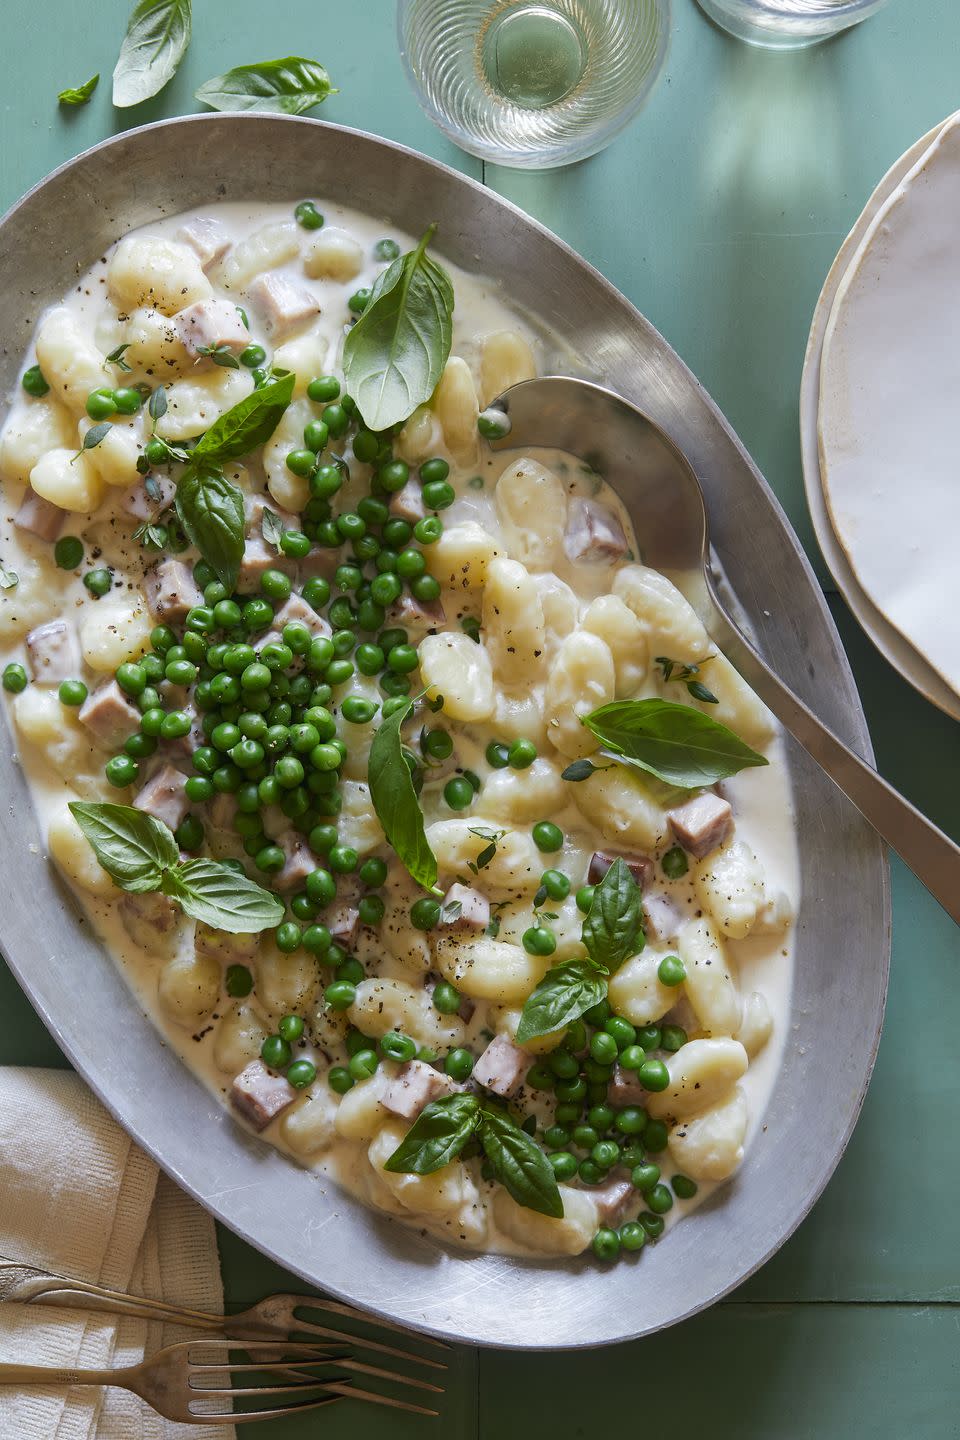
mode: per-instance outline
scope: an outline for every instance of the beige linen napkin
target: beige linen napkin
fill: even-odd
[[[0,1068],[0,1255],[67,1276],[213,1312],[222,1311],[222,1290],[213,1220],[166,1177],[129,1139],[79,1078],[68,1071]],[[188,1440],[235,1440],[233,1426],[187,1427],[164,1421],[135,1397],[116,1389],[38,1387],[19,1391],[0,1387],[0,1436],[18,1440]],[[92,1315],[69,1309],[0,1304],[0,1361],[96,1368],[133,1364],[162,1346],[198,1333],[150,1322]]]

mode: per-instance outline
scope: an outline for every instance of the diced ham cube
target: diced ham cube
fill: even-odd
[[[125,491],[120,507],[137,521],[149,521],[172,503],[176,492],[176,484],[167,477],[152,475],[145,478]]]
[[[732,808],[728,801],[709,791],[694,797],[667,812],[667,818],[674,836],[683,849],[696,858],[701,859],[723,844],[732,831]]]
[[[421,486],[418,480],[410,478],[401,489],[392,495],[389,504],[389,509],[392,516],[403,519],[414,525],[426,516],[426,511]]]
[[[177,238],[191,247],[198,256],[202,268],[206,270],[227,251],[230,245],[230,236],[221,224],[215,220],[207,217],[197,217],[182,225],[177,233]]]
[[[575,498],[570,505],[564,539],[564,550],[571,563],[603,564],[612,565],[624,557],[628,548],[622,525],[616,515],[606,506],[592,499]]]
[[[482,931],[486,929],[490,920],[491,909],[489,900],[478,891],[469,886],[457,882],[450,886],[443,899],[441,910],[441,926],[445,928],[462,928]]]
[[[160,770],[140,789],[133,802],[134,806],[174,830],[181,824],[189,809],[189,800],[185,792],[186,776],[168,764],[164,764]]]
[[[284,529],[299,529],[297,516],[279,506],[266,494],[247,492],[244,496],[245,523],[247,534],[253,536],[262,536],[262,525],[264,513],[269,510],[279,519]]]
[[[669,897],[659,892],[651,892],[643,896],[644,928],[646,937],[651,940],[666,942],[677,936],[682,920],[681,912]]]
[[[97,741],[106,748],[114,749],[119,747],[140,727],[140,713],[123,694],[115,679],[102,684],[86,698],[78,713],[78,720],[85,725]]]
[[[148,606],[155,617],[162,621],[182,622],[191,608],[202,604],[202,595],[189,569],[182,561],[168,558],[155,565],[146,575],[144,581]]]
[[[337,567],[340,562],[340,555],[337,549],[326,549],[317,547],[313,549],[299,562],[301,577],[305,580],[309,578],[320,577],[332,581]]]
[[[329,637],[333,632],[327,620],[316,612],[311,605],[299,595],[292,593],[275,615],[274,622],[279,632],[289,623],[303,624],[316,638]]]
[[[272,1074],[260,1059],[255,1059],[234,1079],[229,1096],[233,1107],[258,1130],[262,1130],[296,1098],[297,1092],[284,1077]]]
[[[57,539],[61,531],[67,512],[39,495],[28,486],[12,523],[18,528],[43,540],[51,542]]]
[[[339,903],[324,912],[323,921],[329,932],[333,941],[349,951],[355,946],[359,930],[359,913],[357,908],[347,903]]]
[[[458,1087],[450,1077],[435,1070],[423,1061],[415,1059],[405,1063],[385,1088],[382,1097],[382,1104],[393,1113],[405,1119],[415,1119],[427,1104],[443,1095],[457,1092]]]
[[[603,1227],[617,1228],[624,1220],[632,1202],[638,1199],[637,1194],[631,1182],[626,1179],[612,1179],[607,1182],[604,1187],[590,1192],[596,1205],[598,1220]]]
[[[34,681],[39,684],[58,684],[65,680],[79,677],[82,665],[82,658],[77,633],[72,623],[60,618],[38,626],[28,633],[25,641]]]
[[[284,851],[286,857],[284,865],[274,878],[276,888],[283,891],[298,889],[302,886],[306,878],[317,866],[313,853],[303,838],[291,830],[277,836],[276,842]]]
[[[603,879],[613,862],[618,858],[624,861],[637,883],[641,888],[649,882],[653,874],[653,861],[646,856],[622,855],[598,851],[593,853],[588,870],[588,884],[597,884]]]
[[[446,615],[440,599],[424,602],[418,600],[409,592],[405,592],[391,608],[391,616],[394,623],[403,628],[427,631],[441,629],[446,624]]]
[[[294,284],[280,275],[269,273],[257,277],[248,287],[247,294],[259,310],[269,334],[274,341],[285,337],[320,313],[320,305],[315,295],[305,288]]]
[[[619,1108],[630,1106],[643,1106],[647,1097],[647,1093],[634,1072],[625,1069],[619,1062],[615,1064],[612,1078],[608,1086],[607,1096],[611,1106]]]
[[[178,312],[173,319],[174,326],[187,352],[193,356],[207,355],[212,350],[225,351],[236,357],[250,342],[250,335],[235,305],[223,299],[213,298],[197,302]]]
[[[506,1036],[500,1035],[492,1040],[476,1062],[472,1077],[478,1084],[503,1098],[511,1098],[520,1087],[524,1076],[531,1063],[531,1057]]]
[[[268,569],[276,569],[288,574],[295,574],[295,566],[288,557],[278,553],[261,538],[255,536],[246,538],[243,557],[241,561],[236,589],[240,593],[247,594],[258,590],[261,577]]]

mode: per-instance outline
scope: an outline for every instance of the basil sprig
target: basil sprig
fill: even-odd
[[[159,92],[174,75],[190,42],[192,23],[192,0],[139,0],[132,11],[113,75],[113,104],[122,108],[138,104]]]
[[[397,258],[378,276],[364,311],[346,337],[343,350],[345,384],[356,401],[366,426],[378,432],[407,420],[416,408],[430,398],[441,376],[451,349],[454,291],[446,271],[426,253],[436,227],[431,224],[416,249]]]
[[[338,92],[331,86],[329,74],[318,61],[291,56],[284,58],[238,66],[205,82],[195,93],[195,99],[219,111],[251,111],[301,115],[322,102],[329,94]]]
[[[251,393],[227,411],[203,434],[191,454],[192,459],[203,459],[206,463],[218,465],[241,458],[269,440],[293,397],[295,375],[290,371]]]
[[[517,1031],[517,1041],[521,1044],[538,1036],[552,1033],[567,1026],[607,996],[607,977],[618,970],[625,960],[642,951],[645,941],[642,923],[642,899],[639,887],[625,862],[618,856],[595,889],[591,906],[582,928],[582,942],[589,956],[564,962],[550,969],[525,1002]]]
[[[503,1111],[467,1092],[440,1097],[426,1106],[397,1149],[387,1160],[384,1168],[392,1172],[426,1175],[435,1172],[457,1157],[476,1132],[495,1176],[519,1205],[555,1218],[562,1218],[564,1209],[554,1172],[543,1150]]]
[[[60,104],[73,107],[83,106],[88,102],[97,86],[100,77],[98,73],[79,86],[66,88],[58,93],[57,99]]]
[[[412,700],[380,723],[372,741],[368,763],[368,784],[374,809],[389,843],[414,880],[427,889],[435,891],[438,872],[437,861],[426,837],[422,812],[401,744],[401,727],[412,707]]]
[[[69,808],[94,851],[97,860],[120,888],[131,893],[161,892],[177,902],[188,916],[229,933],[255,933],[279,924],[285,911],[282,902],[230,865],[205,858],[180,862],[179,849],[168,826],[134,807],[109,803],[71,802]]]
[[[689,789],[707,786],[749,767],[768,765],[767,759],[752,749],[728,728],[692,707],[656,698],[643,700],[615,701],[591,712],[580,721],[605,746],[610,758],[645,771],[678,788]]]

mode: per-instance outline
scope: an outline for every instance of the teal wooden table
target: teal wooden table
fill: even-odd
[[[116,129],[193,110],[196,84],[236,63],[292,53],[314,55],[328,66],[341,92],[323,108],[323,116],[404,142],[482,179],[558,232],[620,287],[665,334],[724,409],[781,499],[830,592],[831,585],[812,536],[801,484],[796,399],[806,335],[820,284],[842,239],[883,170],[915,139],[956,106],[960,11],[955,0],[898,0],[861,28],[826,46],[788,56],[751,51],[715,31],[690,0],[677,0],[668,68],[644,114],[605,153],[570,170],[533,175],[481,165],[449,145],[421,114],[403,76],[394,41],[392,0],[319,6],[311,1],[197,0],[192,50],[176,81],[156,101],[118,115],[109,104],[109,75],[130,0],[42,8],[32,0],[4,0],[3,144],[0,148],[0,205],[5,206],[55,165]],[[727,1302],[676,1330],[637,1344],[573,1357],[457,1351],[443,1430],[457,1440],[522,1436],[525,1440],[702,1429],[721,1440],[882,1440],[902,1434],[932,1440],[960,1435],[960,1255],[955,1220],[960,1177],[955,1098],[960,1091],[957,931],[907,872],[894,862],[894,956],[887,1024],[872,1089],[850,1148],[815,1211],[779,1255]],[[916,696],[875,652],[834,594],[831,603],[861,689],[881,771],[951,834],[960,832],[958,727]],[[9,975],[0,973],[0,1063],[65,1064]],[[343,1406],[318,1425],[303,1421],[251,1427],[262,1436],[429,1436],[438,1429]],[[292,1279],[226,1233],[221,1249],[228,1299],[238,1306]],[[100,69],[104,78],[92,104],[75,114],[58,113],[54,94]]]

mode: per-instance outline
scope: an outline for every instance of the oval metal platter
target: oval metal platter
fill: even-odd
[[[889,878],[881,844],[859,816],[795,746],[789,752],[800,846],[802,886],[791,1031],[768,1113],[738,1176],[638,1261],[603,1270],[591,1258],[539,1262],[453,1251],[376,1214],[244,1131],[166,1047],[108,956],[90,935],[49,865],[9,736],[0,753],[5,901],[0,929],[7,961],[58,1044],[120,1122],[176,1181],[243,1238],[317,1287],[397,1321],[444,1337],[503,1347],[572,1348],[610,1343],[650,1333],[695,1313],[738,1286],[784,1242],[818,1198],[850,1138],[870,1077],[881,1027],[889,961]],[[51,174],[0,221],[1,391],[9,391],[37,315],[125,230],[213,199],[296,200],[306,193],[344,202],[419,234],[426,220],[439,222],[437,250],[468,270],[499,278],[506,298],[541,319],[598,377],[647,412],[687,455],[705,484],[716,551],[770,663],[842,737],[869,758],[870,740],[849,668],[817,583],[777,502],[721,414],[675,353],[631,304],[567,246],[496,194],[437,163],[373,136],[316,121],[265,116],[206,115],[151,125],[110,139]],[[101,1044],[106,1023],[117,1043]]]

